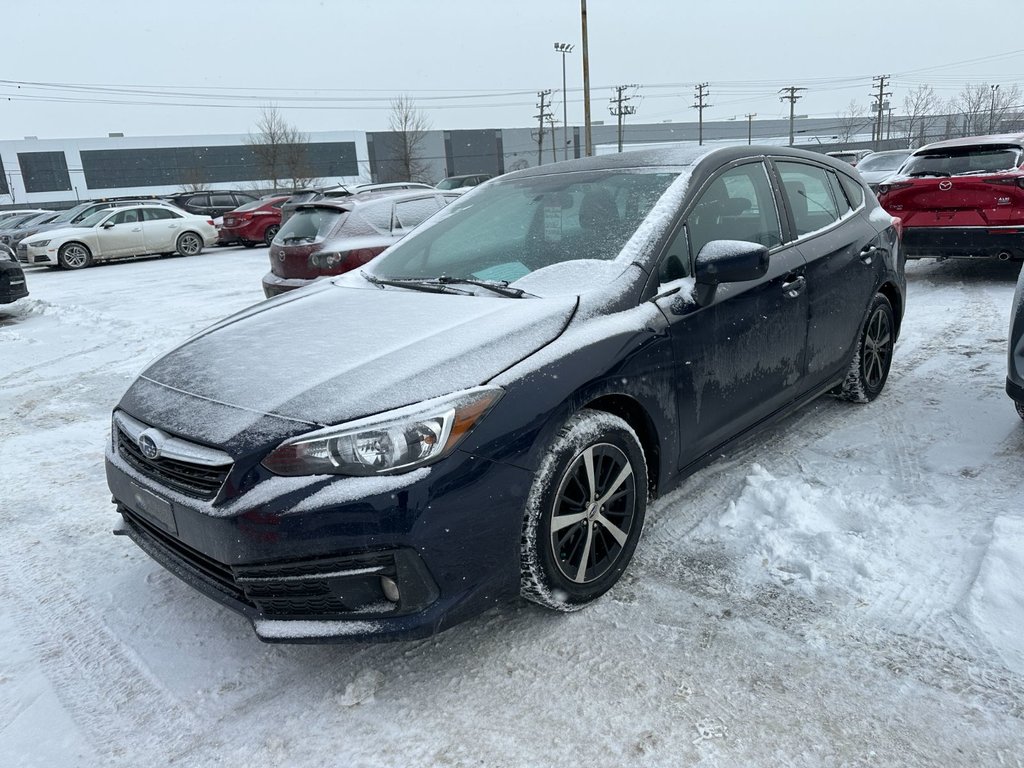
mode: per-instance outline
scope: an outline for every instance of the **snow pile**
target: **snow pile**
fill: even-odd
[[[993,521],[992,537],[981,563],[980,569],[966,600],[966,614],[997,651],[1008,666],[1019,672],[1024,672],[1024,596],[1020,588],[1024,572],[1024,518],[1000,516]]]
[[[695,531],[695,537],[725,542],[735,550],[741,576],[754,584],[775,583],[794,589],[809,597],[825,597],[842,593],[860,595],[871,591],[870,584],[887,570],[884,553],[879,553],[879,543],[888,539],[891,532],[882,521],[903,516],[888,500],[861,492],[849,493],[838,487],[815,486],[799,479],[775,477],[758,464],[754,464],[738,499],[730,502],[724,514],[707,518]]]

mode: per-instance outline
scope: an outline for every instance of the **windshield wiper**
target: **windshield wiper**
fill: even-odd
[[[425,280],[410,278],[389,279],[379,278],[361,270],[360,275],[369,282],[380,287],[388,286],[404,288],[426,292],[468,295],[473,295],[472,292],[458,289],[439,283],[435,280]]]
[[[950,173],[943,171],[917,171],[906,174],[910,177],[922,177],[926,176],[941,177],[949,177]]]
[[[510,287],[508,281],[503,280],[499,281],[485,280],[469,278],[460,278],[445,276],[436,277],[436,282],[443,285],[458,284],[466,284],[481,287],[492,291],[500,295],[511,298],[536,297],[521,289]]]

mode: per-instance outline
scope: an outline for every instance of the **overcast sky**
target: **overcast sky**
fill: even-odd
[[[302,131],[387,129],[390,97],[408,93],[437,129],[529,126],[535,124],[537,89],[552,89],[553,113],[562,120],[561,58],[552,47],[557,40],[577,46],[567,58],[569,123],[583,121],[580,0],[420,0],[146,1],[8,0],[0,16],[4,37],[0,87],[0,139],[102,136],[117,131],[130,135],[244,133],[252,128],[262,104],[273,103]],[[981,7],[948,0],[859,0],[855,3],[785,0],[588,0],[593,120],[611,120],[607,105],[615,84],[639,84],[635,122],[695,121],[693,84],[709,82],[707,121],[755,114],[764,119],[789,114],[777,91],[787,85],[806,87],[796,113],[834,117],[853,100],[869,105],[872,75],[892,74],[893,107],[898,111],[907,90],[923,83],[934,85],[941,96],[950,98],[967,82],[1009,85],[1024,82],[1024,44],[1017,34],[1023,0],[989,0]]]

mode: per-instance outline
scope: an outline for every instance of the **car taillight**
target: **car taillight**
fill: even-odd
[[[207,218],[206,223],[211,226],[215,226],[215,223],[213,219],[208,219]]]
[[[878,192],[880,196],[896,190],[906,188],[912,186],[912,182],[894,182],[892,183],[884,183],[879,185]]]
[[[1002,178],[990,179],[984,179],[985,183],[1007,186],[1016,186],[1024,189],[1024,176],[1019,177]]]

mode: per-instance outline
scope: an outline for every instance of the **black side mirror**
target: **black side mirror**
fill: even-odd
[[[729,240],[717,240],[707,243],[700,251],[695,262],[696,297],[698,302],[703,305],[711,301],[718,284],[740,282],[757,279],[766,274],[769,266],[768,248],[759,244],[745,241]]]
[[[115,223],[112,221],[108,220],[101,225],[105,229],[109,229],[114,227]]]

